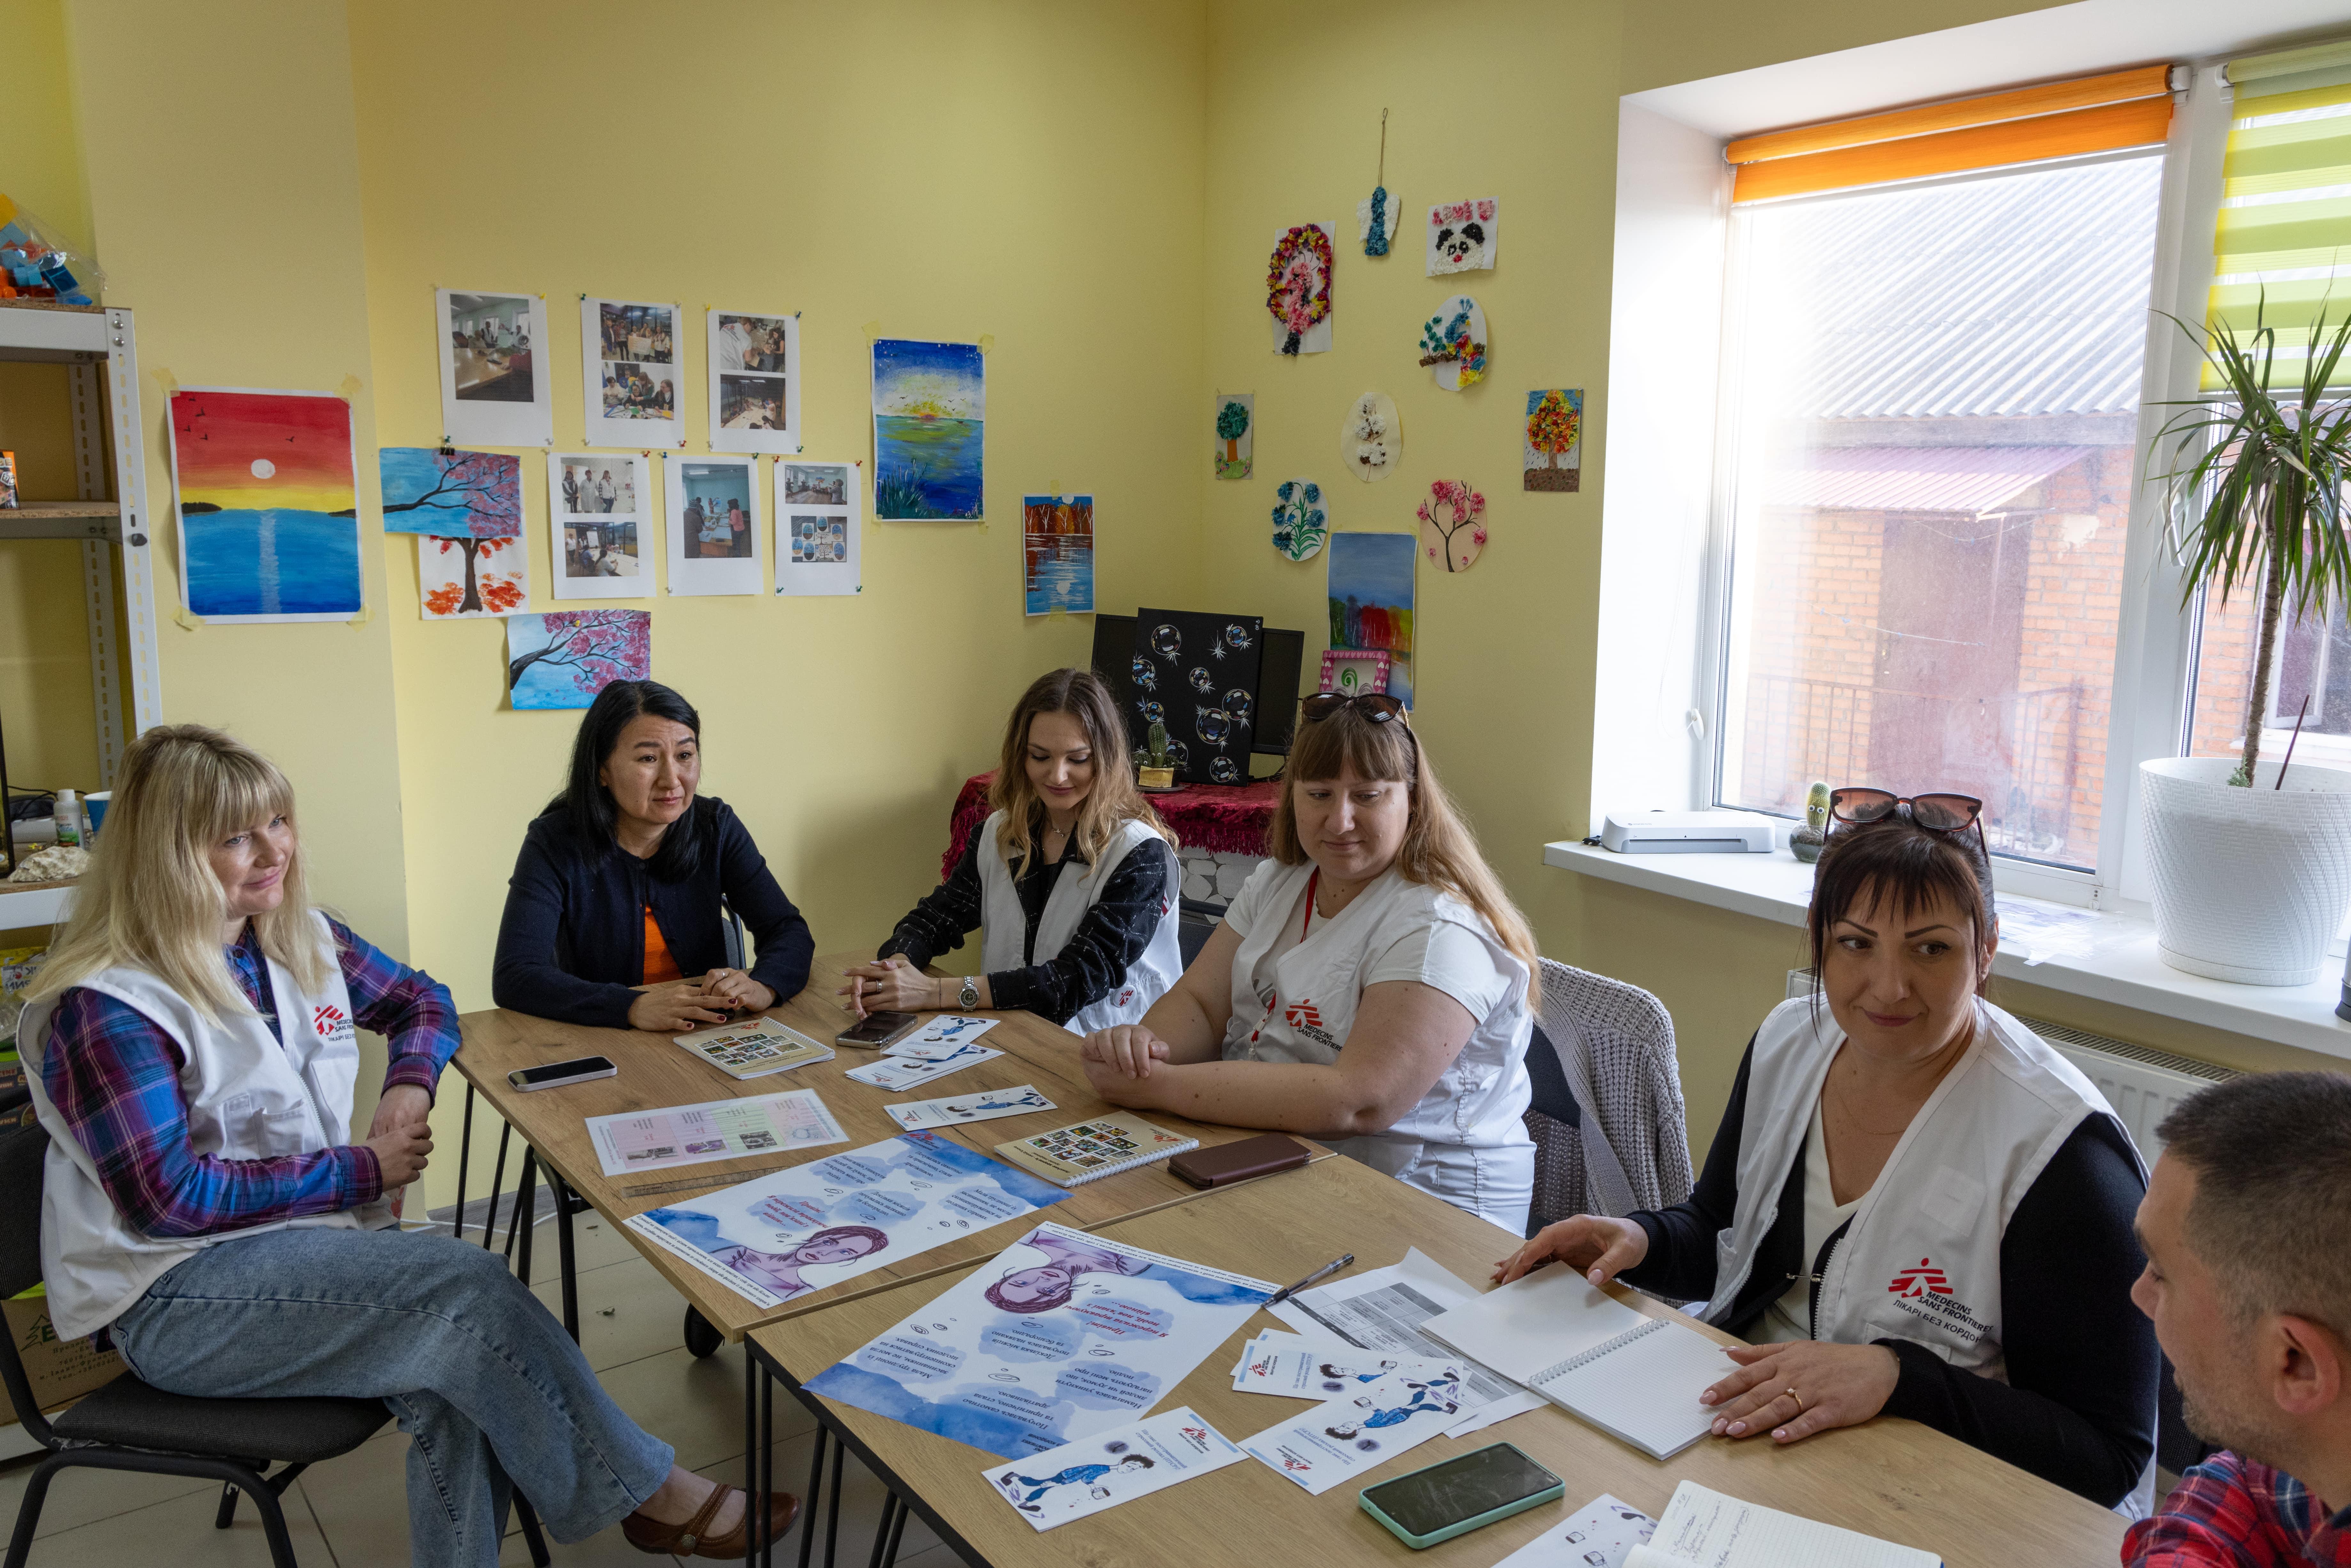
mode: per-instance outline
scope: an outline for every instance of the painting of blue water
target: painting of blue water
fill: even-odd
[[[1092,540],[1090,537],[1070,536],[1029,540],[1027,550],[1026,614],[1042,615],[1058,609],[1069,613],[1091,613],[1094,611],[1093,590]]]
[[[358,524],[355,518],[314,511],[274,508],[185,512],[182,517],[188,575],[187,598],[191,612],[206,617],[303,615],[346,617],[358,614],[364,605]]]
[[[982,517],[982,475],[983,422],[928,417],[876,416],[875,422],[877,466],[877,514],[884,519],[976,519]]]

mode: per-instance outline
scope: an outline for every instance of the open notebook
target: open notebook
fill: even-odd
[[[1634,1547],[1623,1568],[1940,1568],[1940,1560],[1934,1553],[1750,1503],[1685,1480],[1680,1483],[1648,1542]]]
[[[1424,1333],[1661,1460],[1708,1434],[1716,1411],[1698,1403],[1698,1393],[1735,1369],[1716,1343],[1676,1320],[1647,1317],[1614,1300],[1565,1264],[1555,1263],[1424,1322]]]

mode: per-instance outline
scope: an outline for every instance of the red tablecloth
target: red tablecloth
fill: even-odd
[[[1266,852],[1266,835],[1279,802],[1280,781],[1268,779],[1239,786],[1195,785],[1172,793],[1149,796],[1152,804],[1185,846],[1236,854],[1263,855]],[[959,793],[951,816],[951,841],[942,862],[942,878],[951,874],[969,838],[989,814],[987,797],[993,771],[968,779]]]

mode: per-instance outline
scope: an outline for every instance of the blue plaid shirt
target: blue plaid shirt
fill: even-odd
[[[78,986],[61,995],[41,1064],[43,1090],[93,1162],[109,1197],[129,1226],[152,1238],[188,1238],[351,1207],[381,1197],[381,1176],[373,1151],[359,1144],[269,1159],[233,1160],[194,1152],[190,1141],[186,1102],[178,1079],[185,1060],[168,1032],[128,1003]],[[359,1026],[388,1037],[391,1059],[383,1087],[410,1083],[431,1092],[460,1041],[456,1012],[445,986],[392,959],[330,918],[341,971]],[[266,966],[250,925],[225,956],[240,990],[284,1044]]]

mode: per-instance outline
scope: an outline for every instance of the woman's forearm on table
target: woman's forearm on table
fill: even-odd
[[[1162,1110],[1196,1121],[1295,1133],[1320,1138],[1341,1139],[1383,1130],[1391,1121],[1374,1097],[1351,1082],[1340,1068],[1290,1063],[1213,1061],[1159,1063],[1148,1078],[1119,1080],[1102,1090],[1106,1097],[1133,1108]]]

